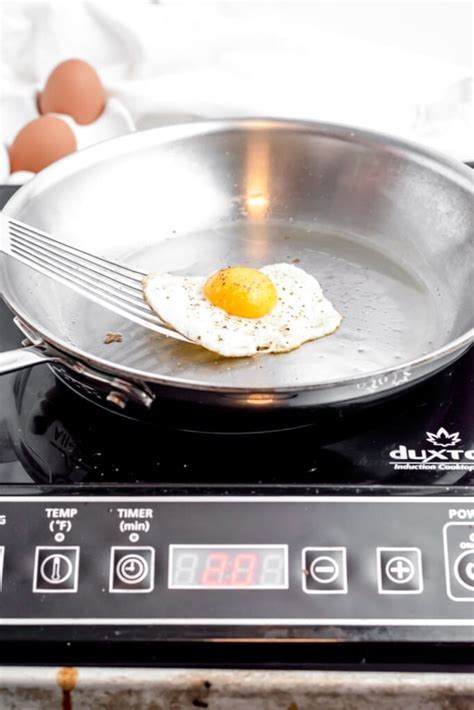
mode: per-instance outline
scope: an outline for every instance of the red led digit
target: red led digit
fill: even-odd
[[[213,586],[225,584],[224,577],[228,563],[229,555],[226,553],[211,553],[208,555],[206,567],[201,578],[201,584],[204,586]]]
[[[255,580],[255,569],[257,561],[257,555],[254,553],[240,553],[236,555],[232,568],[232,572],[230,580],[230,585],[237,585],[245,586],[254,584]]]

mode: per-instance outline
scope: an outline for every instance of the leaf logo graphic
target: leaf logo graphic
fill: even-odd
[[[453,446],[461,442],[461,439],[458,432],[451,434],[444,428],[440,427],[436,433],[426,432],[427,436],[427,441],[437,446],[445,448]]]

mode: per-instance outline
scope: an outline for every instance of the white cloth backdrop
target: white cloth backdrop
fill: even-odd
[[[81,57],[91,62],[99,71],[109,93],[123,102],[133,116],[137,129],[200,117],[251,116],[293,117],[346,123],[388,132],[424,143],[463,160],[474,159],[474,126],[472,92],[473,65],[454,50],[452,62],[448,47],[472,37],[462,18],[469,20],[469,3],[452,3],[451,13],[457,13],[463,32],[457,37],[456,22],[439,26],[440,58],[433,54],[433,3],[416,3],[416,14],[412,16],[409,3],[388,3],[385,24],[381,1],[375,11],[373,3],[331,3],[332,16],[340,10],[341,24],[327,25],[328,6],[323,2],[199,2],[172,2],[156,3],[137,0],[106,0],[84,3],[73,0],[0,0],[2,33],[1,68],[2,72],[0,142],[10,142],[19,128],[35,114],[34,94],[54,66],[67,57]],[[364,32],[352,32],[349,18],[357,19]],[[401,41],[405,32],[411,39],[411,48],[404,47]],[[430,53],[425,52],[424,41],[430,32]]]

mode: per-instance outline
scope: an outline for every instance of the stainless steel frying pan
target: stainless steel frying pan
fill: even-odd
[[[43,171],[11,198],[4,212],[81,247],[147,270],[206,275],[224,265],[245,264],[257,267],[283,261],[293,262],[317,277],[330,300],[345,318],[337,333],[287,354],[240,359],[222,359],[203,349],[160,336],[124,320],[5,257],[1,277],[1,293],[33,345],[0,356],[0,373],[48,361],[60,363],[74,373],[111,388],[110,399],[122,407],[127,396],[149,407],[155,396],[234,409],[309,408],[382,396],[427,377],[460,356],[473,341],[473,174],[468,168],[422,148],[389,137],[338,126],[265,120],[243,120],[196,123],[157,129],[112,140],[72,155]],[[103,343],[106,331],[121,332],[123,342]]]

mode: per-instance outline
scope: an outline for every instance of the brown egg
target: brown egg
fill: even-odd
[[[34,172],[38,172],[55,161],[75,151],[77,147],[76,138],[71,128],[62,119],[52,116],[42,116],[25,125],[17,135],[9,149],[11,172],[23,170]]]
[[[63,62],[56,67],[50,75],[43,90],[38,99],[38,106],[41,113],[62,113],[72,116],[78,124],[85,125],[93,122],[99,117],[105,107],[106,99],[105,90],[97,73],[91,65],[84,61],[76,59],[72,59]]]

